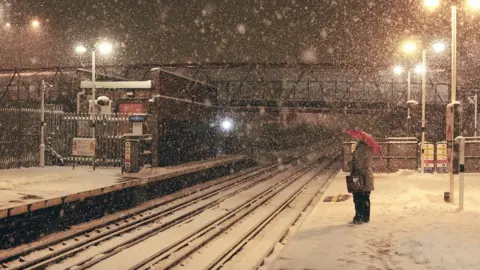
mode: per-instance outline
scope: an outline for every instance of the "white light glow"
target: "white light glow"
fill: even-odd
[[[403,49],[404,53],[410,54],[414,52],[415,51],[417,47],[416,43],[412,41],[410,41],[406,42],[403,46]]]
[[[226,131],[228,131],[232,129],[233,125],[232,121],[230,119],[227,119],[223,120],[221,124],[221,128]]]
[[[425,72],[425,68],[422,64],[418,64],[415,68],[415,72],[419,74],[421,74]]]
[[[82,45],[79,45],[75,47],[75,52],[78,54],[82,54],[86,52],[87,50],[87,48],[86,47]]]
[[[100,53],[100,54],[104,55],[108,55],[109,54],[113,51],[113,47],[112,43],[108,42],[103,42],[99,44],[98,49]]]
[[[435,53],[439,53],[444,52],[446,47],[444,43],[442,42],[435,42],[433,45],[433,49]]]
[[[40,26],[40,21],[35,19],[35,21],[34,19],[31,23],[31,26],[35,29],[39,28]]]
[[[404,71],[402,66],[398,65],[397,65],[393,68],[393,72],[398,75],[402,74],[403,72]]]
[[[468,0],[468,4],[469,8],[473,10],[477,10],[480,9],[480,0]]]
[[[424,0],[424,6],[430,9],[433,9],[439,6],[440,4],[440,0]]]

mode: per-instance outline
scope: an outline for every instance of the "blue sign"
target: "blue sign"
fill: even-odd
[[[132,122],[145,122],[146,120],[146,116],[144,115],[130,115],[129,117],[129,121]]]

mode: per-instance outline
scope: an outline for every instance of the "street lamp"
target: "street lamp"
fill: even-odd
[[[411,98],[411,68],[407,68],[407,116],[407,127],[408,125],[407,133],[410,134],[410,123],[411,117],[410,108],[410,104],[409,102]],[[396,75],[400,75],[404,72],[404,68],[400,65],[396,65],[393,69],[393,73]],[[421,65],[417,65],[417,67],[413,70],[417,73],[419,73],[418,66],[420,66]]]
[[[411,54],[415,52],[417,48],[417,46],[415,42],[413,41],[408,41],[404,43],[402,47],[404,53],[409,54]]]
[[[440,0],[425,0],[424,3],[424,5],[426,8],[433,9],[439,6],[440,4]]]
[[[411,108],[410,110],[409,102],[411,98],[411,69],[407,67],[407,127],[408,125],[407,133],[410,134]],[[402,44],[401,48],[403,52],[407,55],[412,55],[417,49],[417,42],[414,40],[407,40]],[[403,70],[400,66],[396,66],[395,68],[394,66],[394,73],[396,74],[400,74],[404,71]],[[418,73],[418,69],[414,69],[416,70],[414,71]]]
[[[103,42],[99,44],[98,47],[100,54],[105,55],[109,55],[113,50],[113,45],[111,43],[107,42]]]
[[[92,46],[91,45],[92,59],[92,98],[95,103],[95,99],[96,93],[95,94],[96,67],[96,50],[98,49],[99,53],[103,55],[107,55],[111,53],[113,51],[113,47],[112,43],[105,41],[104,41]],[[75,51],[76,53],[81,55],[87,52],[88,48],[84,45],[80,45],[75,46]]]
[[[425,66],[422,64],[418,64],[417,66],[416,64],[415,70],[414,68],[415,73],[420,74],[424,74],[426,70]]]
[[[441,53],[445,51],[446,47],[445,43],[441,42],[442,41],[439,41],[435,42],[432,46],[435,53]]]
[[[397,75],[399,75],[403,73],[403,71],[404,71],[402,66],[398,65],[396,65],[395,67],[394,65],[393,72]]]
[[[457,70],[456,64],[457,60],[456,55],[457,44],[456,40],[457,26],[457,1],[452,1],[451,10],[451,51],[452,55],[451,66],[452,64],[451,71],[451,89],[452,87],[451,96],[451,102],[456,102],[456,68]],[[432,10],[436,8],[440,5],[440,0],[424,0],[424,6],[429,9]],[[480,0],[466,0],[468,7],[473,10],[480,10]]]
[[[75,47],[75,52],[78,54],[82,54],[86,52],[87,52],[87,48],[86,47],[82,45],[79,45]]]
[[[33,29],[38,29],[40,26],[40,21],[37,19],[35,19],[31,21],[31,25]]]
[[[451,90],[451,101],[452,103],[456,102],[456,82],[457,66],[456,68],[457,58],[456,46],[457,40],[456,41],[457,31],[457,1],[452,1],[451,8]],[[454,177],[453,172],[450,172],[450,201],[454,202]],[[424,4],[426,8],[433,9],[440,5],[439,1],[428,0],[424,0]],[[467,0],[468,6],[472,9],[476,9],[480,8],[480,0]],[[447,142],[453,142],[454,140],[455,132],[452,132],[450,138],[447,138]],[[453,153],[450,156],[450,164],[453,164]]]
[[[468,0],[467,3],[470,8],[474,10],[476,10],[480,9],[480,1],[478,0]]]
[[[96,49],[98,48],[100,54],[105,55],[110,54],[113,50],[113,46],[110,42],[104,41],[91,46],[92,56],[92,99],[93,104],[92,105],[92,111],[90,112],[92,119],[92,138],[94,139],[96,138],[95,133],[95,121],[96,107],[95,109],[96,101],[95,83],[96,79]],[[75,52],[78,54],[83,54],[87,52],[88,48],[83,45],[77,45],[75,48]],[[93,160],[94,164],[95,169],[95,160]],[[95,159],[95,157],[92,158]]]

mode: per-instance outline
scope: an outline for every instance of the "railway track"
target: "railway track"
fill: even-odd
[[[326,173],[330,176],[335,170],[329,170],[333,162],[328,161],[323,163],[320,170],[316,170],[316,168],[308,167],[292,175],[270,189],[258,195],[206,226],[194,232],[186,238],[182,239],[171,245],[157,252],[148,258],[127,269],[170,269],[179,266],[189,269],[220,269],[233,257],[237,255],[248,242],[273,221],[293,202],[305,191],[306,187],[320,175]],[[250,269],[243,264],[241,269]],[[329,177],[322,182],[322,186]]]
[[[232,177],[226,177],[224,181],[183,198],[169,201],[105,225],[92,228],[41,247],[32,248],[0,260],[2,269],[111,269],[110,262],[115,261],[136,249],[138,250],[146,242],[154,242],[164,235],[173,235],[178,238],[163,245],[152,247],[156,251],[138,261],[128,263],[114,269],[169,269],[182,264],[193,255],[200,254],[203,247],[208,248],[208,244],[226,233],[265,205],[269,205],[273,200],[278,207],[263,221],[258,221],[250,232],[244,232],[241,240],[232,242],[203,269],[221,267],[243,248],[252,236],[257,234],[285,210],[306,188],[317,177],[325,173],[333,162],[322,156],[302,168],[292,168],[286,167],[279,169],[277,164],[250,170]],[[199,217],[221,205],[237,201],[238,203],[210,220]],[[207,220],[202,226],[189,230],[188,225],[193,224],[196,219]],[[254,191],[254,195],[247,200],[237,198],[242,195]],[[182,228],[188,233],[178,234],[174,231]],[[287,197],[283,199],[285,192],[290,193]],[[137,258],[133,252],[131,258]]]
[[[156,220],[163,218],[170,215],[174,212],[182,209],[186,209],[203,201],[202,207],[197,207],[176,220],[163,225],[162,230],[172,226],[193,214],[198,213],[220,201],[232,196],[241,191],[251,187],[260,182],[284,171],[289,167],[278,169],[278,164],[272,164],[272,165],[238,174],[232,177],[226,177],[221,181],[217,181],[216,185],[199,191],[184,198],[163,202],[138,212],[116,220],[106,225],[87,229],[46,244],[42,246],[37,246],[12,254],[5,258],[0,258],[0,267],[3,269],[30,269],[43,268],[53,263],[60,261],[88,248],[99,244],[110,239],[129,232],[139,227],[150,224]],[[234,192],[228,192],[220,196],[218,195],[230,189]],[[288,161],[291,162],[296,159],[294,157]]]

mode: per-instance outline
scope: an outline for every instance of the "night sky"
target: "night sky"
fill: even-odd
[[[99,58],[99,64],[209,62],[297,62],[305,60],[329,63],[348,63],[354,65],[387,65],[398,61],[399,42],[410,36],[417,36],[427,41],[437,38],[450,42],[450,9],[445,1],[445,6],[432,13],[422,8],[422,1],[386,0],[338,0],[334,1],[302,0],[222,0],[206,0],[200,1],[184,0],[0,0],[1,6],[0,19],[3,25],[8,22],[13,23],[10,31],[3,27],[0,31],[1,38],[0,67],[5,68],[34,66],[77,65],[80,61],[88,63],[88,56],[78,57],[73,52],[74,46],[79,43],[91,42],[103,38],[116,41],[115,54],[108,58]],[[476,14],[460,6],[458,34],[459,62],[473,67],[479,64],[479,39],[480,11]],[[29,20],[36,17],[42,21],[41,31],[35,32],[28,26]],[[448,52],[441,61],[448,64],[449,58]]]

